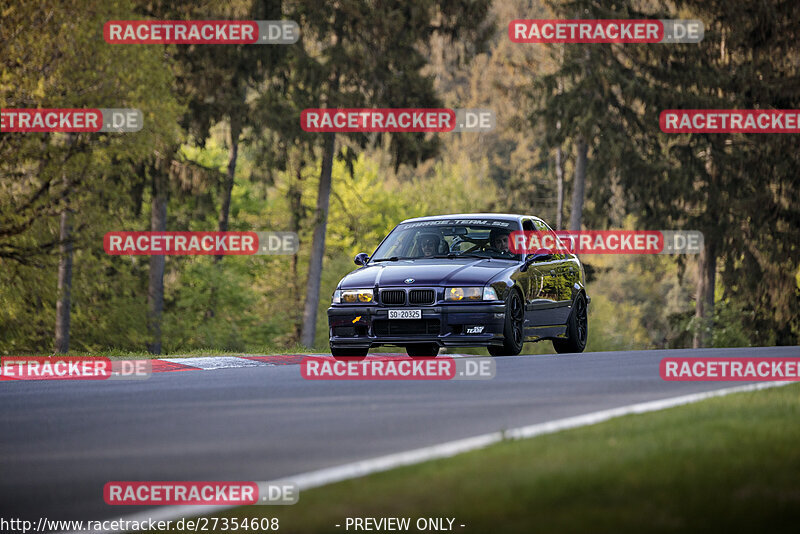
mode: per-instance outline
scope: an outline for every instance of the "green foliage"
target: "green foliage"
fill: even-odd
[[[533,125],[546,125],[548,143],[555,145],[582,135],[592,147],[587,173],[589,201],[585,211],[586,223],[597,228],[621,224],[620,214],[632,214],[646,228],[701,230],[719,262],[726,297],[738,309],[755,320],[741,323],[751,339],[760,344],[795,344],[800,336],[800,305],[792,278],[800,262],[800,235],[797,170],[800,165],[796,135],[716,134],[666,134],[659,132],[659,113],[666,109],[795,109],[800,107],[800,84],[785,82],[800,77],[797,28],[786,24],[799,14],[796,2],[770,2],[739,8],[740,4],[691,0],[662,5],[636,0],[627,0],[611,4],[585,0],[550,3],[557,15],[563,18],[620,19],[703,19],[706,33],[702,43],[656,46],[606,45],[590,46],[572,45],[551,47],[560,64],[558,70],[532,82],[540,97],[532,112]]]
[[[750,337],[746,323],[750,317],[742,310],[738,309],[729,301],[720,300],[716,302],[713,335],[713,347],[740,347],[753,346],[753,341]]]
[[[198,257],[187,264],[182,265],[176,285],[170,284],[164,327],[165,351],[174,352],[205,347],[213,347],[228,351],[243,351],[249,346],[270,344],[281,327],[277,323],[280,316],[276,302],[262,310],[263,299],[256,276],[268,261],[254,258],[216,263],[209,257]],[[213,308],[214,315],[209,317],[208,310]]]
[[[594,351],[684,347],[686,340],[685,333],[687,326],[681,321],[675,321],[691,310],[690,285],[685,279],[681,285],[674,260],[666,256],[595,255],[582,257],[598,272],[596,279],[588,285],[587,290],[592,299],[589,309],[589,339],[587,350]]]
[[[742,10],[717,1],[683,0],[667,6],[628,0],[609,5],[588,0],[563,3],[442,2],[370,3],[354,0],[336,3],[234,1],[227,2],[54,2],[45,17],[36,3],[16,2],[0,7],[0,107],[134,107],[144,111],[145,130],[134,134],[0,134],[0,354],[51,350],[54,325],[59,213],[72,209],[75,245],[71,337],[76,351],[141,350],[146,342],[147,257],[107,256],[101,238],[109,230],[148,230],[154,161],[174,158],[169,191],[167,230],[212,230],[218,225],[220,193],[230,156],[231,117],[241,119],[243,129],[230,210],[230,230],[298,231],[302,243],[298,256],[231,257],[216,263],[208,257],[168,257],[165,278],[164,342],[166,350],[260,350],[293,347],[298,338],[321,165],[318,136],[299,130],[300,110],[328,105],[397,107],[412,106],[487,107],[497,112],[497,130],[489,133],[338,135],[341,159],[335,160],[317,332],[317,349],[326,347],[325,309],[337,281],[352,268],[356,252],[372,252],[389,230],[404,218],[441,213],[492,211],[536,214],[555,222],[554,146],[565,148],[567,178],[572,174],[571,147],[576,136],[585,135],[591,145],[585,222],[593,227],[698,228],[719,245],[720,261],[713,335],[714,346],[796,343],[800,332],[800,236],[797,135],[668,135],[657,133],[657,112],[668,107],[800,108],[796,28],[786,24],[796,12],[796,2],[763,3]],[[599,273],[591,285],[589,350],[686,347],[693,333],[692,258],[597,256],[585,258]],[[171,12],[177,18],[215,18],[285,17],[301,23],[301,42],[292,47],[180,47],[107,45],[102,38],[102,24],[109,19],[137,19]],[[702,45],[646,46],[527,46],[508,42],[505,25],[522,11],[531,17],[652,18],[702,18],[707,24]],[[526,346],[526,351],[551,352],[549,342]],[[277,15],[256,17],[258,8]]]
[[[3,351],[50,350],[54,328],[59,214],[66,209],[72,213],[74,252],[72,335],[80,348],[90,349],[118,343],[141,343],[141,284],[135,283],[144,272],[127,258],[107,257],[102,249],[102,237],[107,231],[124,229],[140,209],[141,181],[136,169],[140,161],[172,142],[177,134],[177,120],[181,110],[172,93],[173,75],[158,46],[115,47],[104,43],[102,35],[103,23],[114,18],[134,18],[131,1],[100,2],[58,2],[49,7],[46,15],[33,3],[17,3],[3,8],[3,23],[0,29],[0,108],[137,108],[143,111],[144,127],[139,133],[27,134],[0,134],[0,291],[0,300],[6,304],[0,315],[0,343]]]

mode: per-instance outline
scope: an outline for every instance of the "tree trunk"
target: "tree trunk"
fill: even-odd
[[[60,255],[58,269],[58,297],[56,307],[55,346],[55,353],[67,353],[69,349],[70,331],[71,284],[72,280],[73,248],[71,230],[71,218],[70,209],[67,205],[61,213],[60,218]],[[66,174],[63,178],[64,187],[68,190],[70,185]]]
[[[148,351],[152,354],[161,354],[162,347],[161,324],[164,300],[164,285],[165,255],[150,255],[148,298],[148,330],[151,341],[148,345]],[[154,172],[151,206],[151,232],[166,232],[166,226],[168,169],[166,165],[155,165],[150,169]]]
[[[719,197],[717,185],[717,168],[714,161],[714,154],[716,147],[710,142],[705,151],[705,168],[708,176],[707,191],[704,216],[705,222],[700,224],[706,227],[703,233],[704,237],[704,247],[699,256],[698,261],[695,319],[693,342],[693,348],[702,348],[710,346],[713,342],[712,335],[713,330],[716,263],[717,256],[715,232],[712,227],[718,219],[717,201]]]
[[[227,233],[229,224],[229,217],[231,198],[238,156],[239,138],[241,131],[241,123],[238,117],[231,117],[230,132],[230,151],[226,177],[225,181],[223,185],[221,206],[219,214],[219,220],[218,231]],[[216,255],[215,261],[221,260],[223,255]]]
[[[563,165],[563,154],[561,146],[556,147],[555,162],[555,169],[557,180],[557,202],[556,225],[556,230],[561,230],[563,223],[564,186]]]
[[[302,171],[304,164],[302,157],[296,169],[296,182],[291,184],[288,194],[290,203],[291,219],[291,231],[300,236],[301,219],[303,218],[302,191]],[[291,264],[291,274],[292,288],[291,301],[295,302],[299,301],[300,293],[300,288],[298,270],[298,251],[292,255]],[[293,314],[293,322],[292,341],[299,342],[301,334],[301,321],[297,314]]]
[[[577,153],[574,176],[569,229],[572,231],[580,231],[582,223],[582,214],[585,192],[585,187],[587,160],[588,147],[587,143],[583,137],[578,137],[576,143]]]
[[[698,267],[698,279],[696,297],[696,325],[693,342],[693,348],[702,348],[710,346],[712,339],[715,297],[716,262],[717,257],[715,241],[707,233],[704,247],[699,256]]]
[[[317,205],[311,252],[310,258],[301,336],[301,343],[309,348],[314,346],[317,314],[324,254],[325,248],[325,238],[331,189],[332,167],[335,148],[335,133],[327,133],[325,141],[318,193]]]

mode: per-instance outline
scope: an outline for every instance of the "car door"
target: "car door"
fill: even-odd
[[[573,260],[572,256],[556,249],[551,260],[540,264],[540,266],[544,271],[546,291],[544,295],[552,304],[548,314],[548,320],[561,324],[566,323],[571,308],[573,279],[580,274],[576,267],[577,262]],[[539,220],[532,220],[536,229],[542,232],[554,233],[552,229],[545,223]]]
[[[529,263],[525,273],[528,285],[528,291],[526,295],[526,313],[525,336],[542,337],[547,334],[542,329],[554,324],[552,311],[558,304],[558,290],[551,272],[554,262],[550,260],[540,260]],[[540,229],[535,226],[535,219],[523,219],[523,231],[535,231]],[[533,251],[529,251],[525,258],[533,256]]]

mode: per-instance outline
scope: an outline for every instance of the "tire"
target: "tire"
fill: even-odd
[[[581,292],[574,302],[572,311],[568,320],[566,332],[568,338],[564,339],[552,339],[553,346],[557,353],[579,353],[583,352],[586,346],[588,338],[588,309],[585,296]]]
[[[437,357],[439,350],[439,345],[436,343],[419,343],[417,344],[410,344],[406,346],[406,351],[409,357]]]
[[[524,309],[522,299],[517,291],[512,290],[506,302],[504,333],[504,340],[502,346],[488,346],[489,355],[496,356],[511,356],[518,355],[522,350],[524,342],[524,333],[523,329],[524,317]]]
[[[363,360],[366,356],[368,352],[369,348],[350,348],[334,347],[330,346],[332,356],[337,359],[348,360]]]

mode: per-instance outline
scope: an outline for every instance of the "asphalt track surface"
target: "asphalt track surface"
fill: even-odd
[[[800,347],[609,352],[574,355],[497,357],[497,376],[487,381],[308,381],[301,378],[299,365],[236,368],[210,371],[159,373],[144,381],[40,381],[0,382],[0,517],[99,520],[129,515],[145,508],[105,505],[102,494],[104,483],[116,480],[269,480],[495,431],[549,421],[637,403],[739,385],[744,382],[665,382],[659,378],[659,361],[666,356],[798,357]]]

